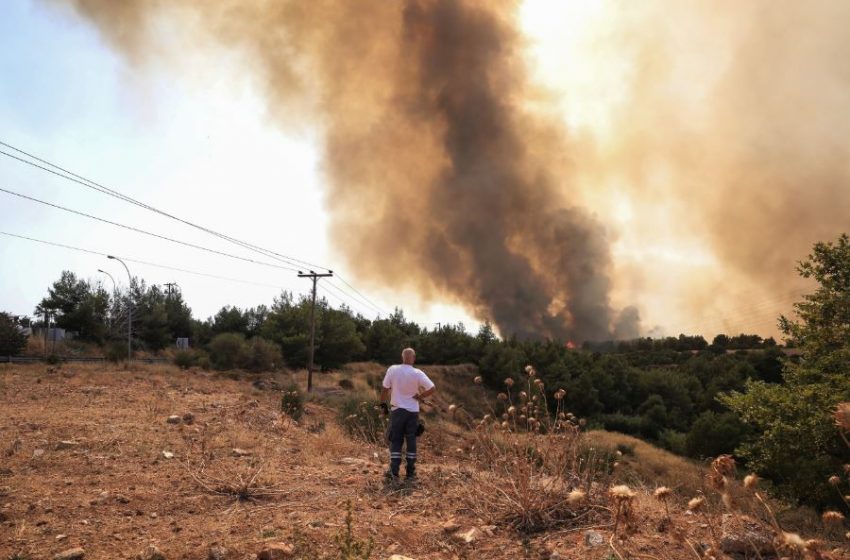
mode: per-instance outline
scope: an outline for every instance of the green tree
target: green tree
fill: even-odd
[[[717,413],[710,410],[704,412],[696,419],[686,437],[685,444],[685,452],[691,457],[699,459],[710,458],[723,454],[732,453],[750,431],[747,425],[742,422],[736,413],[728,412]]]
[[[316,363],[320,364],[324,369],[332,369],[340,367],[365,351],[365,346],[357,333],[356,324],[351,315],[344,310],[324,308],[317,326],[317,338],[319,345],[316,354]]]
[[[0,312],[0,356],[13,356],[17,355],[25,348],[27,341],[27,337],[20,330],[17,320],[11,315],[4,312]]]
[[[40,317],[46,312],[55,316],[55,324],[59,327],[75,333],[80,340],[102,343],[106,335],[106,317],[109,306],[109,294],[99,285],[93,286],[88,282],[78,278],[73,272],[63,271],[59,279],[48,288],[48,296],[43,299],[36,308],[35,313]]]
[[[786,362],[783,374],[784,384],[772,384],[761,381],[749,381],[744,392],[733,392],[720,399],[745,421],[757,429],[758,436],[741,446],[739,451],[760,473],[774,481],[781,492],[796,500],[822,506],[834,499],[834,492],[825,483],[827,477],[840,470],[842,464],[850,462],[850,452],[840,440],[830,417],[833,407],[839,402],[850,400],[850,239],[845,233],[835,242],[816,243],[813,252],[797,267],[801,276],[815,280],[819,287],[794,305],[796,319],[780,317],[780,327],[785,336],[799,347],[802,356],[798,363]]]

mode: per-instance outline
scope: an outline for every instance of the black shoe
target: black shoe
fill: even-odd
[[[394,474],[389,470],[388,470],[384,473],[384,477],[385,481],[390,482],[396,482],[400,480],[400,479],[399,475],[395,474]]]

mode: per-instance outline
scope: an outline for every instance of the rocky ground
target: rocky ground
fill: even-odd
[[[319,399],[307,403],[307,413],[298,424],[280,412],[280,393],[274,383],[258,384],[200,371],[184,372],[164,366],[137,366],[130,370],[103,366],[49,368],[41,364],[0,368],[0,559],[80,558],[213,559],[284,558],[360,558],[339,553],[346,542],[346,511],[351,510],[350,545],[375,543],[371,558],[455,559],[540,558],[551,559],[694,558],[718,540],[722,520],[688,512],[684,506],[690,496],[670,497],[671,518],[648,490],[636,493],[631,527],[612,538],[614,504],[597,506],[578,522],[523,536],[496,519],[483,518],[468,501],[478,475],[455,444],[456,432],[434,423],[422,440],[420,482],[416,487],[388,488],[382,482],[386,450],[351,439],[336,425],[336,413]],[[828,557],[845,558],[838,550]]]

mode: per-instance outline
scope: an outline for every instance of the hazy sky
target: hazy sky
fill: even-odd
[[[401,305],[415,320],[425,322],[466,320],[471,329],[475,326],[460,310],[439,306],[422,306],[403,295],[364,287],[346,275],[328,246],[316,149],[309,133],[287,137],[271,126],[250,80],[234,85],[230,69],[201,73],[187,66],[176,72],[138,71],[106,46],[97,30],[65,9],[27,0],[9,0],[0,9],[0,139],[163,210],[240,239],[336,270],[385,312]],[[261,286],[218,280],[130,263],[131,272],[153,283],[178,282],[196,317],[207,317],[226,304],[243,307],[269,303],[283,289],[304,293],[309,283],[291,272],[255,265],[186,248],[0,193],[0,230],[135,259],[269,285]],[[181,240],[261,260],[268,260],[175,222],[0,155],[0,187]],[[115,261],[0,235],[0,309],[28,315],[63,269],[112,285],[97,269],[109,271],[121,285],[127,282],[125,270]],[[329,302],[336,306],[343,302],[372,318],[376,310],[330,288]],[[394,274],[392,263],[387,263],[387,275]]]
[[[845,129],[850,128],[846,64],[850,41],[843,27],[850,5],[838,0],[736,3],[710,0],[621,2],[617,0],[525,0],[517,15],[532,90],[522,104],[563,126],[565,174],[560,176],[564,205],[580,208],[605,227],[610,253],[611,308],[637,307],[644,334],[743,332],[776,335],[776,320],[806,288],[793,268],[816,241],[833,239],[845,229],[850,182]],[[327,181],[320,119],[275,113],[262,82],[262,75],[241,54],[187,32],[166,1],[147,5],[156,16],[140,58],[109,43],[109,19],[100,22],[101,30],[60,1],[6,0],[0,10],[0,139],[178,216],[290,256],[333,268],[387,312],[397,305],[422,324],[463,320],[472,330],[478,324],[445,293],[403,293],[396,279],[404,272],[389,258],[375,275],[346,271],[341,239],[329,236],[332,187]],[[225,304],[247,307],[269,303],[283,289],[304,293],[308,283],[289,272],[215,256],[95,222],[0,193],[0,230],[193,271],[226,276],[255,284],[222,281],[130,262],[132,272],[153,283],[177,282],[197,317],[205,318]],[[253,255],[198,231],[0,156],[0,187],[218,250]],[[0,236],[0,309],[28,315],[63,268],[95,280],[101,267],[126,284],[125,270],[108,259]],[[331,288],[330,304],[346,303],[370,317],[377,311]],[[280,126],[290,119],[301,127]]]

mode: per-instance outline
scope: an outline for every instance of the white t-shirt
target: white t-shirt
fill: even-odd
[[[402,408],[412,412],[419,412],[419,401],[412,397],[418,394],[420,388],[427,391],[435,386],[423,371],[406,364],[390,366],[383,381],[383,387],[391,390],[391,404],[393,408]]]

